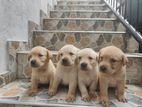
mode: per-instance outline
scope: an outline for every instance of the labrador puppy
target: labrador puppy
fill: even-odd
[[[58,63],[57,64],[57,73],[56,73],[52,88],[48,91],[48,94],[51,96],[55,95],[57,91],[57,89],[60,83],[61,84],[67,85],[69,86],[68,93],[66,97],[66,101],[69,102],[73,102],[75,100],[75,96],[77,84],[77,68],[75,64],[75,61],[77,52],[79,49],[72,45],[66,45],[63,47],[58,51],[57,58]]]
[[[100,50],[99,55],[99,66],[100,74],[99,78],[100,92],[100,96],[102,104],[107,107],[108,105],[109,107],[108,91],[108,87],[111,86],[116,87],[117,91],[115,92],[117,92],[116,96],[117,94],[117,99],[122,102],[127,102],[127,100],[125,96],[124,95],[125,84],[126,74],[126,64],[128,61],[128,60],[125,54],[118,48],[114,46],[110,46],[106,47]]]
[[[78,84],[80,92],[81,92],[82,100],[86,102],[86,101],[90,101],[90,98],[94,98],[96,97],[96,93],[95,92],[97,87],[98,81],[98,72],[99,74],[98,68],[97,53],[90,48],[86,48],[81,50],[77,53],[77,57],[76,61],[78,66]]]
[[[29,94],[29,96],[34,96],[38,91],[38,84],[41,83],[49,84],[49,89],[50,89],[53,83],[53,81],[56,70],[52,61],[51,60],[52,55],[50,51],[49,50],[45,48],[40,46],[35,46],[37,47],[32,48],[29,54],[29,59],[28,57],[29,62],[29,66],[30,66],[32,71],[31,72],[31,88]]]

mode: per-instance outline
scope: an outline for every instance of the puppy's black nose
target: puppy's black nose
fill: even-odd
[[[65,65],[69,64],[68,63],[68,59],[67,58],[63,58],[62,60],[62,64]]]
[[[106,72],[107,71],[107,67],[106,67],[102,65],[101,67],[100,65],[100,71],[102,72]]]
[[[36,64],[36,60],[32,60],[31,62],[31,66],[35,66]]]
[[[87,68],[87,63],[81,63],[81,68]]]

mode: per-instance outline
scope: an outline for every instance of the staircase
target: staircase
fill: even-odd
[[[122,24],[102,0],[60,0],[55,7],[50,13],[50,18],[47,18],[43,19],[43,28],[40,30],[33,30],[33,33],[31,37],[29,37],[29,42],[11,41],[8,42],[9,51],[10,57],[10,64],[9,69],[14,72],[13,73],[8,75],[13,75],[16,73],[16,77],[12,77],[10,76],[6,78],[9,78],[6,83],[10,82],[18,78],[19,79],[23,79],[26,77],[22,74],[28,61],[27,58],[28,53],[31,47],[33,47],[39,45],[43,46],[48,48],[48,49],[53,51],[54,56],[56,56],[57,52],[60,48],[66,44],[72,44],[79,48],[84,48],[88,47],[93,49],[96,51],[98,51],[105,46],[114,45],[120,48],[125,52],[126,52],[129,59],[129,63],[127,67],[127,83],[130,84],[138,84],[138,85],[142,84],[142,71],[141,73],[142,65],[142,55],[138,53],[138,50],[139,46],[135,39],[129,34],[127,32],[125,28]],[[32,107],[34,104],[36,107],[36,103],[32,104],[33,103],[23,103],[19,102],[21,103],[12,103],[15,104],[26,104],[27,106],[28,107]],[[53,57],[53,61],[56,62],[55,57]],[[91,104],[85,105],[88,106],[94,106]],[[64,106],[62,105],[58,104],[55,106]],[[47,106],[47,104],[43,104],[43,106]],[[124,105],[128,107],[130,106],[128,105]],[[42,104],[39,103],[40,107]],[[68,105],[63,105],[66,106],[70,106]],[[14,79],[9,79],[12,78]],[[49,105],[52,106],[54,105]],[[69,105],[72,106],[74,105]]]

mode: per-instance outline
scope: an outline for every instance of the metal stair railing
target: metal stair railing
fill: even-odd
[[[132,35],[141,46],[142,46],[142,35],[137,31],[136,30],[130,23],[129,25],[129,21],[128,23],[127,19],[125,19],[125,15],[127,3],[127,0],[103,0],[105,3],[111,10],[115,15],[122,23],[126,28],[128,32],[128,33],[132,34]]]

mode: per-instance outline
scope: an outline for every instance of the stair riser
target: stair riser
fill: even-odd
[[[115,20],[111,21],[113,20],[106,21],[106,20],[81,20],[77,19],[79,20],[74,20],[62,19],[64,20],[56,19],[58,20],[54,19],[45,19],[43,22],[43,29],[46,30],[69,30],[73,31],[71,30],[76,31],[84,30],[95,31],[106,31],[104,30],[109,31],[125,31],[125,29],[123,25],[117,21]]]
[[[141,67],[142,63],[142,58],[129,57],[129,62],[127,66],[127,75],[126,73],[127,80],[126,78],[127,83],[132,84],[141,84],[142,80],[141,82],[142,71],[141,73],[142,65]],[[28,62],[28,53],[24,54],[26,53],[19,53],[17,54],[18,58],[17,60],[18,62],[18,77],[23,79],[24,78],[26,77],[23,75],[23,72],[25,68],[25,66]],[[52,60],[54,61],[52,62],[56,62],[56,55],[54,55]]]
[[[69,12],[55,11],[51,11],[50,13],[50,17],[53,18],[115,18],[115,16],[110,12]]]
[[[68,6],[64,5],[66,6],[55,6],[55,10],[104,10],[109,9],[105,6]]]
[[[62,5],[67,5],[80,4],[84,4],[82,5],[87,4],[85,5],[90,4],[100,4],[104,2],[98,1],[58,1],[57,4]]]
[[[128,52],[137,52],[138,50],[138,45],[136,41],[132,38],[130,37],[126,37],[126,35],[124,34],[103,34],[85,33],[77,33],[71,32],[73,33],[67,32],[63,33],[49,32],[34,32],[33,37],[33,46],[41,45],[53,50],[57,50],[59,49],[66,44],[72,44],[78,47],[79,48],[83,48],[90,47],[97,51],[103,47],[110,45],[114,45],[122,49],[123,51]],[[133,43],[132,47],[131,45],[133,41]]]

